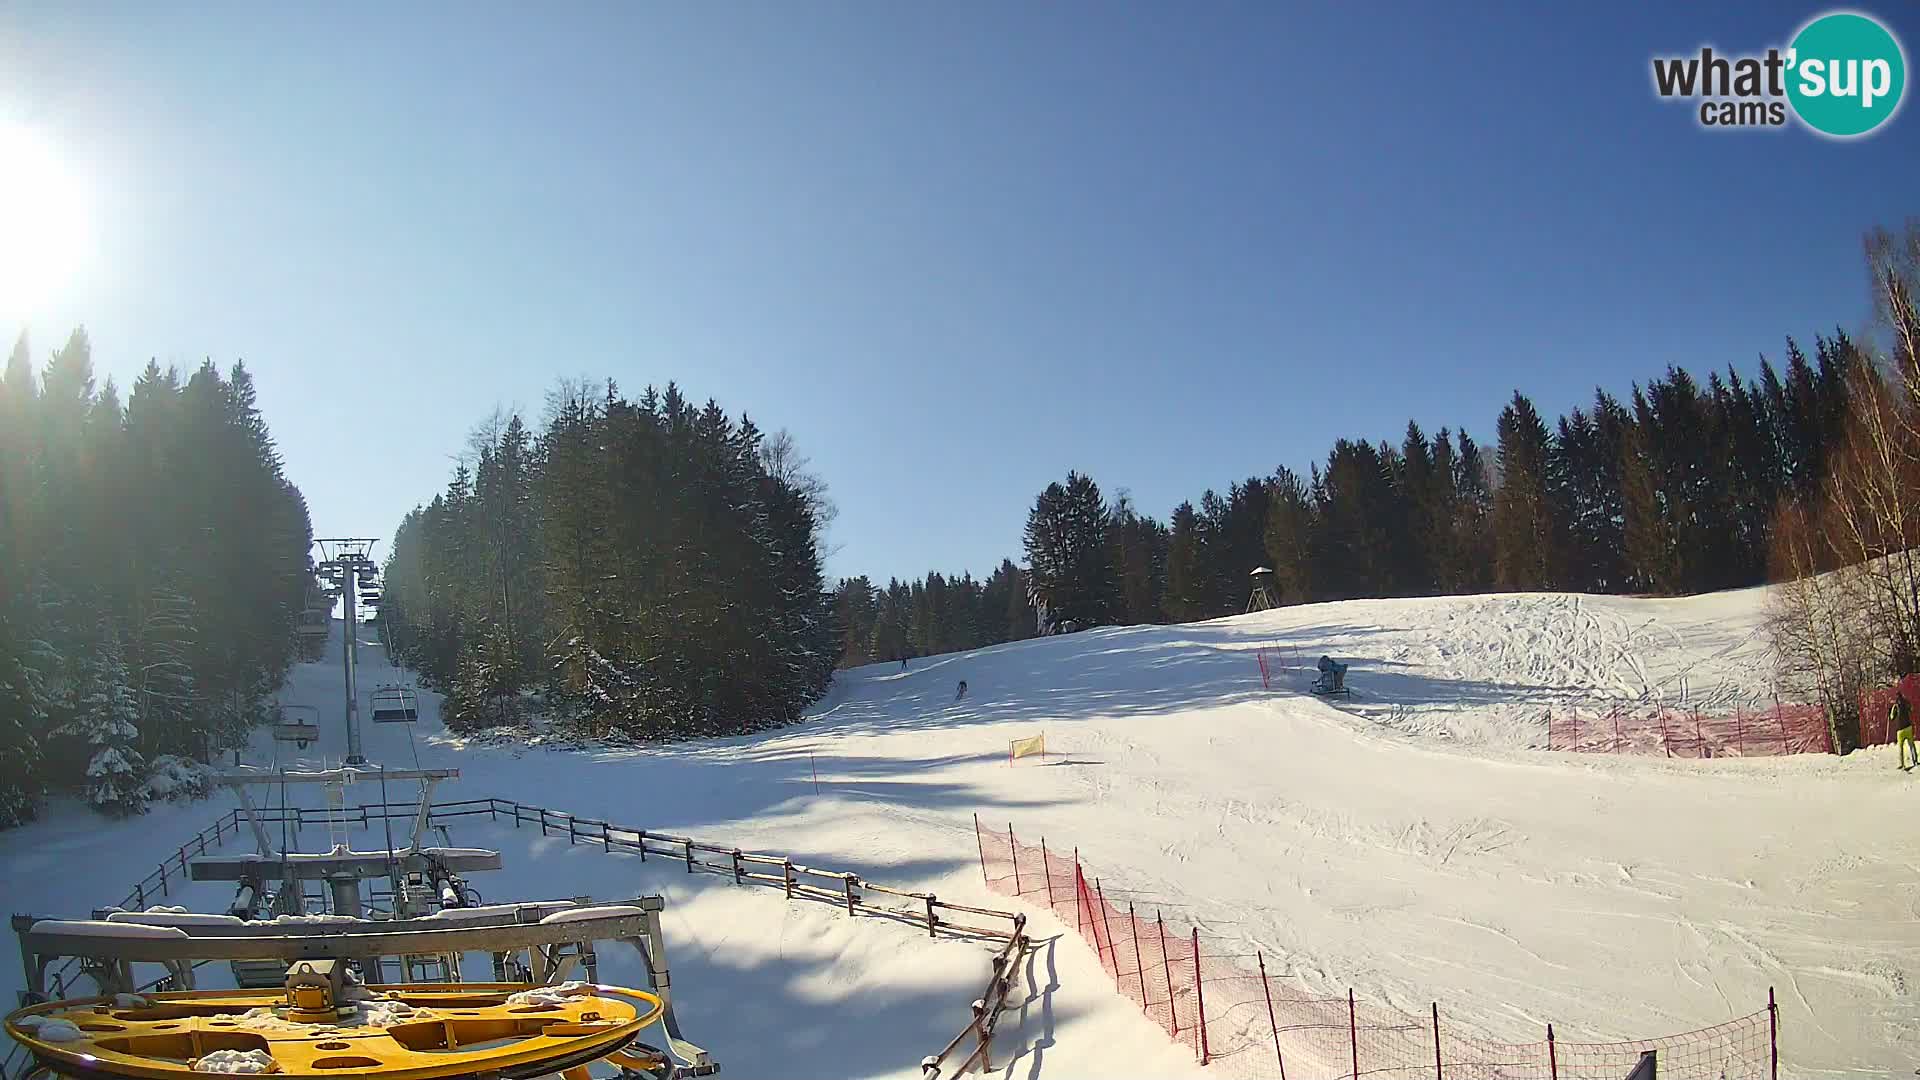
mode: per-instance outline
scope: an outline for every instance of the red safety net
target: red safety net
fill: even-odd
[[[1889,745],[1895,743],[1896,731],[1891,715],[1891,708],[1899,689],[1895,685],[1872,690],[1862,695],[1859,713],[1859,733],[1861,746]],[[1913,715],[1920,718],[1920,702],[1914,699],[1920,696],[1920,681],[1909,675],[1903,682],[1908,686],[1909,703],[1914,706]]]
[[[1730,713],[1709,715],[1699,711],[1642,704],[1625,704],[1606,710],[1553,710],[1548,713],[1548,749],[1574,752],[1632,754],[1685,758],[1748,757],[1833,752],[1833,743],[1826,719],[1818,706],[1777,704],[1755,708],[1738,707]]]
[[[1479,1078],[1483,1080],[1623,1080],[1646,1052],[1655,1052],[1661,1080],[1771,1080],[1777,1078],[1776,1013],[1771,1003],[1752,1014],[1697,1031],[1651,1039],[1604,1043],[1557,1041],[1549,1025],[1541,1042],[1511,1043],[1488,1040],[1449,1024],[1437,1002],[1423,1015],[1361,1001],[1352,991],[1340,998],[1315,997],[1267,972],[1263,954],[1230,949],[1153,910],[1111,899],[1074,851],[1021,844],[1010,825],[1004,832],[984,828],[975,820],[983,876],[992,890],[1047,908],[1086,941],[1118,989],[1176,1041],[1191,1048],[1203,1063],[1235,1058],[1235,1072],[1284,1080]]]

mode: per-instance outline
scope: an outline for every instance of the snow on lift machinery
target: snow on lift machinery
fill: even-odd
[[[310,744],[319,742],[318,709],[312,706],[298,705],[281,705],[280,709],[284,719],[274,727],[273,737],[276,742],[295,744],[299,750],[305,750]]]
[[[371,694],[371,706],[372,720],[377,723],[412,723],[418,719],[417,695],[414,690],[396,686],[382,686]]]
[[[459,776],[457,770],[242,770],[215,777],[238,794],[258,849],[252,855],[201,855],[188,865],[192,881],[238,881],[241,892],[227,915],[106,909],[83,921],[15,914],[26,987],[3,1029],[34,1059],[35,1071],[92,1080],[187,1078],[218,1070],[314,1077],[358,1075],[428,1080],[582,1074],[590,1061],[616,1066],[623,1076],[670,1080],[718,1071],[705,1049],[683,1038],[674,1014],[659,895],[596,906],[586,897],[476,907],[462,894],[460,874],[500,867],[496,850],[423,847],[436,783]],[[249,787],[364,782],[374,779],[423,783],[412,832],[404,847],[390,839],[385,851],[276,852]],[[598,985],[598,958],[613,941],[641,952],[648,985],[632,989]],[[426,888],[394,888],[391,913],[363,911],[359,882],[399,875]],[[199,966],[229,961],[240,989],[199,990],[195,982]],[[329,919],[309,919],[304,882],[324,881],[332,894]],[[471,954],[492,955],[491,982],[464,981],[461,960]],[[136,978],[135,964],[161,965],[166,973],[156,984]],[[83,976],[95,983],[93,996],[76,996],[70,980]],[[271,902],[266,891],[275,877],[284,879]]]
[[[1323,696],[1351,696],[1351,692],[1344,682],[1349,665],[1335,660],[1328,656],[1322,656],[1317,663],[1319,675],[1310,688],[1313,693]]]
[[[428,1080],[474,1077],[584,1076],[590,1062],[616,1067],[622,1077],[664,1079],[714,1074],[719,1067],[705,1050],[683,1038],[676,1018],[661,921],[664,899],[644,896],[600,907],[585,898],[505,904],[444,915],[287,923],[168,912],[98,911],[90,921],[14,915],[28,982],[17,1010],[5,1017],[5,1032],[32,1056],[34,1077],[50,1074],[95,1080],[189,1078],[217,1071],[316,1077],[353,1075]],[[206,990],[195,987],[196,968],[219,959],[277,968],[275,977],[259,986]],[[599,985],[597,959],[615,941],[639,949],[648,978],[645,989]],[[387,983],[381,973],[395,962],[425,956],[452,957],[442,979]],[[461,981],[458,957],[492,954],[492,982]],[[73,960],[95,985],[84,997],[55,975]],[[167,973],[152,990],[135,979],[135,963],[161,965]]]

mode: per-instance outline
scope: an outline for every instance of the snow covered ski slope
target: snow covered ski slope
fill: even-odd
[[[1355,602],[1309,606],[1184,626],[1110,629],[845,672],[804,725],[762,736],[644,749],[553,751],[474,746],[438,729],[436,697],[421,693],[420,758],[464,771],[445,797],[499,796],[783,854],[963,902],[1010,904],[983,887],[971,815],[1080,854],[1100,872],[1108,898],[1164,911],[1249,954],[1257,949],[1301,994],[1345,995],[1421,1012],[1436,1000],[1451,1024],[1502,1040],[1535,1041],[1550,1020],[1562,1040],[1641,1038],[1689,1030],[1755,1011],[1778,989],[1784,1076],[1906,1076],[1920,1064],[1911,1039],[1920,1006],[1920,850],[1910,829],[1919,792],[1886,754],[1689,761],[1542,752],[1546,706],[1627,700],[1730,704],[1769,696],[1765,648],[1757,638],[1763,592],[1657,601],[1550,594]],[[460,827],[454,842],[502,846],[510,868],[490,880],[515,893],[668,891],[683,1022],[737,1075],[768,1075],[806,1053],[804,1075],[903,1076],[950,1035],[983,974],[984,952],[702,880],[505,828]],[[995,1061],[1007,1075],[1233,1075],[1251,1063],[1197,1064],[1118,995],[1076,934],[1036,913],[1040,935],[1063,930],[1022,977],[1032,998],[1005,1022]],[[135,823],[107,825],[70,811],[0,837],[9,908],[70,913],[116,898],[145,868],[144,844],[176,844],[225,804],[164,810]],[[323,707],[324,753],[337,757],[338,663],[302,666],[285,696]],[[1320,653],[1351,662],[1355,701],[1338,709],[1303,692]],[[403,725],[368,726],[370,755],[411,766]],[[1254,651],[1266,645],[1298,659],[1263,691]],[[1048,756],[1007,762],[1008,741],[1043,732]],[[364,649],[367,685],[389,677]]]

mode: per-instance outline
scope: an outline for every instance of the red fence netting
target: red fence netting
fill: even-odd
[[[1894,699],[1899,690],[1894,685],[1866,692],[1862,695],[1859,713],[1860,746],[1890,745],[1894,743],[1896,733],[1890,713]],[[1920,716],[1920,703],[1915,703],[1914,715]],[[1909,699],[1912,703],[1915,692],[1910,690]]]
[[[1831,733],[1819,706],[1780,704],[1756,708],[1737,707],[1731,714],[1710,716],[1697,711],[1639,703],[1619,705],[1604,712],[1571,710],[1548,712],[1548,749],[1573,752],[1635,754],[1684,758],[1750,757],[1833,752]]]
[[[1084,938],[1120,991],[1176,1041],[1191,1048],[1203,1064],[1230,1058],[1242,1063],[1233,1071],[1294,1080],[1462,1078],[1485,1080],[1622,1080],[1650,1050],[1664,1080],[1777,1080],[1777,1012],[1772,1003],[1752,1014],[1698,1031],[1652,1039],[1606,1043],[1556,1041],[1550,1025],[1542,1042],[1508,1043],[1484,1039],[1447,1024],[1437,1003],[1423,1016],[1361,1001],[1351,991],[1340,999],[1310,996],[1267,972],[1263,954],[1226,949],[1163,915],[1108,896],[1101,880],[1090,875],[1076,852],[1022,845],[1009,824],[1005,832],[985,829],[975,818],[984,881],[994,891],[1045,907]]]

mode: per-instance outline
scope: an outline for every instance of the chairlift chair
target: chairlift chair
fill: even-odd
[[[374,691],[371,700],[372,720],[377,723],[410,723],[418,720],[417,694],[414,690],[398,687],[384,687]]]
[[[310,706],[282,705],[281,711],[285,719],[275,726],[273,736],[276,742],[295,744],[297,748],[303,750],[320,739],[320,730],[317,722],[318,714],[317,708]]]
[[[302,637],[315,638],[326,638],[330,633],[331,614],[329,609],[305,609],[300,615],[297,624],[297,631]]]

